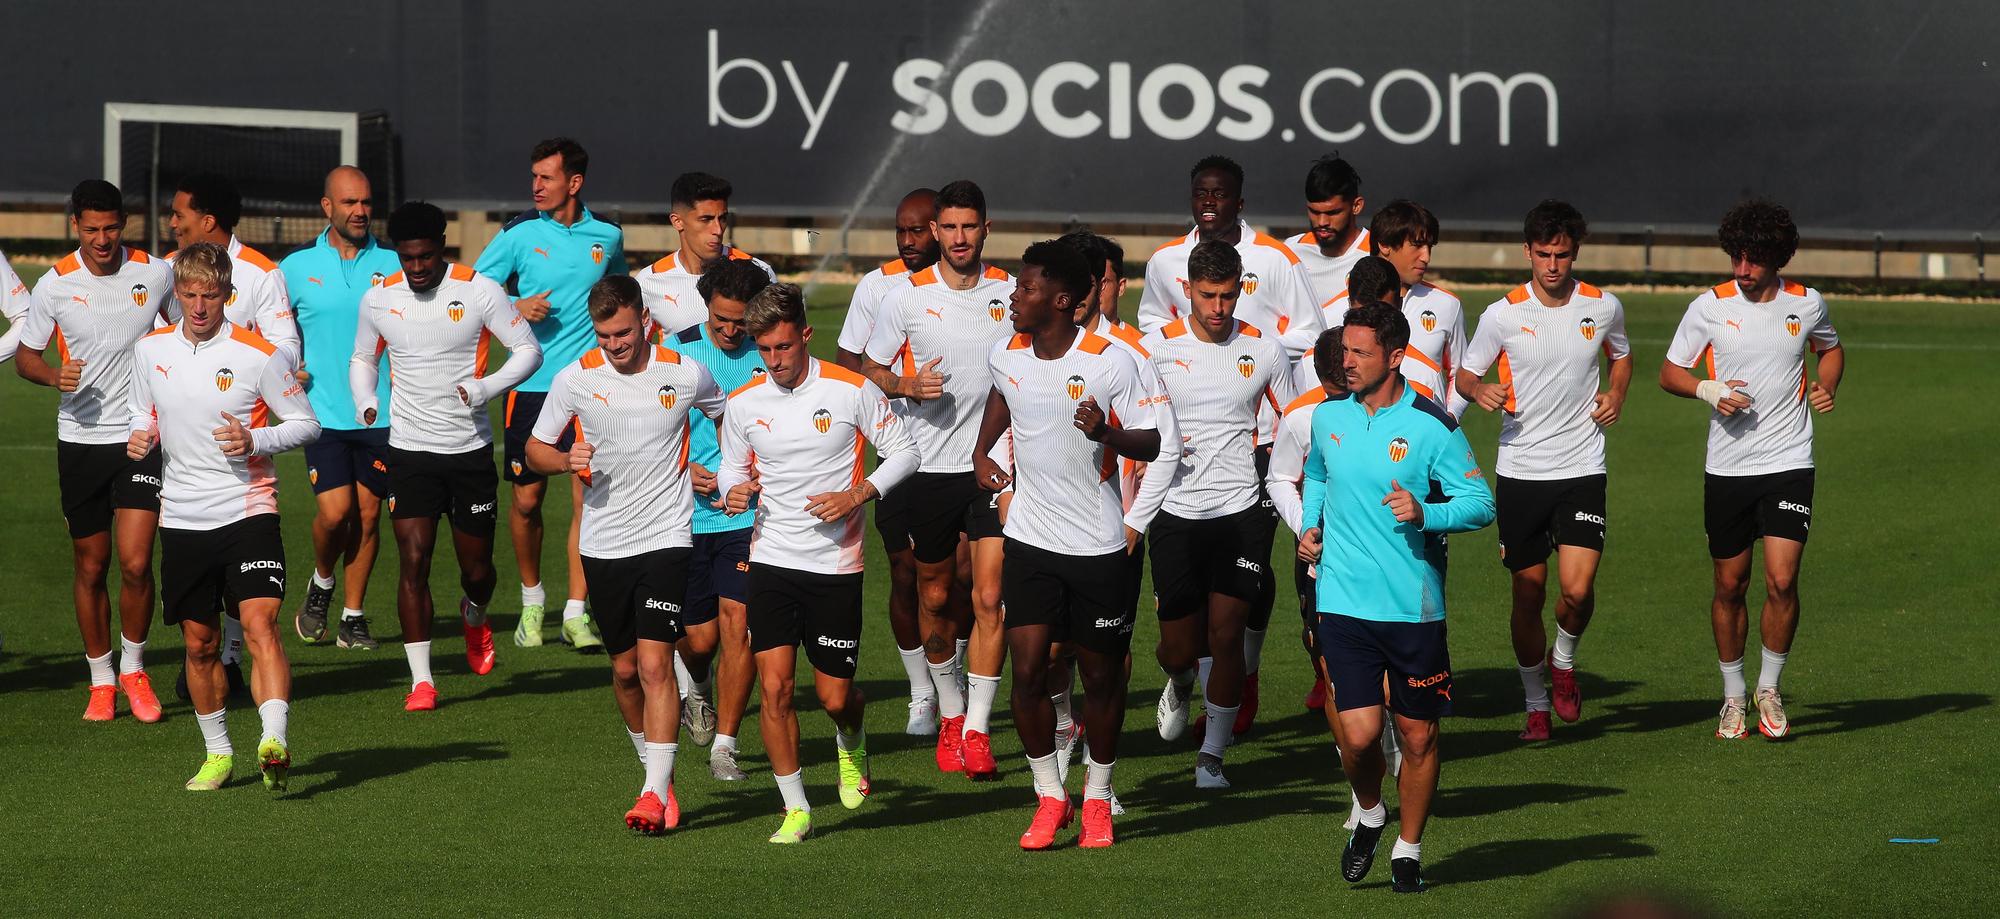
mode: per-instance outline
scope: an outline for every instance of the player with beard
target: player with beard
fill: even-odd
[[[1285,241],[1305,267],[1317,302],[1323,303],[1334,296],[1345,286],[1348,274],[1356,262],[1370,253],[1369,234],[1359,219],[1366,202],[1360,191],[1361,180],[1354,168],[1336,153],[1316,160],[1308,172],[1305,182],[1305,198],[1309,230]]]

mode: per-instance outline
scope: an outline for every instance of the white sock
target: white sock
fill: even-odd
[[[920,647],[913,649],[898,648],[910,687],[910,697],[912,701],[934,698],[935,692],[930,679],[924,650]]]
[[[940,718],[959,717],[965,713],[965,699],[958,686],[957,677],[959,659],[955,657],[943,663],[930,663],[926,661],[935,695],[938,701]]]
[[[1379,800],[1377,804],[1372,808],[1361,809],[1359,812],[1360,824],[1372,828],[1384,826],[1386,822],[1386,808],[1383,801]]]
[[[356,608],[347,608],[343,607],[341,617],[343,622],[359,619],[364,616],[364,610]]]
[[[955,659],[958,663],[960,670],[960,676],[962,680],[966,675],[964,668],[969,644],[969,639],[957,639],[955,642]]]
[[[417,684],[428,682],[436,685],[432,675],[430,654],[431,642],[427,640],[419,642],[404,642],[404,648],[411,673],[412,686],[413,690]]]
[[[1391,860],[1406,858],[1420,860],[1421,852],[1421,843],[1405,841],[1399,835],[1392,849]]]
[[[1064,798],[1066,794],[1061,781],[1056,760],[1056,756],[1053,752],[1042,757],[1028,757],[1035,791],[1039,797],[1052,798]]]
[[[711,755],[716,751],[727,749],[733,751],[738,748],[738,742],[736,736],[718,733],[714,737],[711,747]]]
[[[1051,702],[1055,716],[1055,728],[1058,733],[1070,730],[1074,724],[1071,705],[1072,695],[1066,688],[1063,692],[1051,695]]]
[[[112,652],[108,651],[96,658],[86,656],[86,662],[89,669],[91,686],[107,686],[115,684],[115,675]]]
[[[335,587],[335,582],[331,576],[323,576],[315,569],[312,576],[312,585],[326,591]]]
[[[1244,657],[1246,669],[1246,675],[1253,675],[1259,672],[1262,652],[1266,636],[1266,631],[1262,630],[1246,628],[1244,634]]]
[[[968,676],[969,688],[966,719],[963,731],[970,732],[990,733],[990,718],[1002,677],[972,674]]]
[[[1718,663],[1722,675],[1725,698],[1736,699],[1746,698],[1747,693],[1743,673],[1743,659],[1740,657],[1733,661],[1723,661]]]
[[[674,761],[678,750],[678,743],[659,743],[645,742],[645,781],[641,794],[650,791],[663,797],[671,784]]]
[[[197,713],[197,719],[205,744],[208,754],[228,755],[233,753],[226,725],[226,708],[207,714]]]
[[[628,738],[634,748],[639,761],[643,765],[647,762],[646,743],[644,731],[634,731],[627,729]]]
[[[1193,670],[1189,670],[1178,673],[1167,673],[1168,680],[1177,688],[1185,692],[1192,686],[1198,674]]]
[[[546,594],[544,585],[538,583],[532,586],[524,584],[520,589],[522,606],[546,606]]]
[[[798,809],[810,812],[811,808],[806,798],[801,768],[788,775],[774,776],[782,795],[787,810]]]
[[[464,598],[461,604],[461,614],[466,625],[476,627],[484,625],[487,619],[486,611],[484,605],[471,602],[468,598]]]
[[[1232,735],[1234,722],[1240,706],[1224,706],[1209,704],[1205,709],[1206,718],[1205,733],[1199,752],[1220,758],[1224,755]]]
[[[223,617],[224,629],[224,640],[220,655],[221,664],[226,665],[240,661],[243,642],[243,632],[240,620],[224,613]]]
[[[848,752],[865,748],[865,729],[858,729],[851,735],[836,725],[836,745],[838,750]]]
[[[562,617],[564,623],[584,618],[587,612],[587,605],[585,600],[577,599],[570,599],[565,604]]]
[[[1115,763],[1100,764],[1087,754],[1085,762],[1086,766],[1086,780],[1084,792],[1084,800],[1109,800],[1112,796],[1112,780]]]
[[[1198,659],[1196,668],[1198,684],[1201,691],[1204,709],[1208,708],[1209,690],[1209,682],[1213,664],[1213,657],[1202,657]]]
[[[1533,665],[1525,667],[1517,665],[1517,670],[1523,686],[1527,712],[1550,711],[1551,705],[1548,690],[1544,684],[1545,672],[1545,665],[1539,661]]]
[[[1351,801],[1350,814],[1345,825],[1350,829],[1359,824],[1361,817],[1364,812],[1358,803],[1358,797],[1351,796]]]
[[[1788,653],[1778,653],[1760,646],[1761,666],[1757,684],[1759,689],[1776,689],[1779,685],[1782,670],[1788,657]]]
[[[262,726],[263,737],[277,740],[281,744],[288,744],[287,737],[289,705],[286,700],[272,699],[259,704],[258,711]]]
[[[143,657],[147,642],[143,641],[135,642],[121,636],[121,652],[118,669],[119,674],[126,674],[140,672],[144,670]]]
[[[1558,624],[1556,639],[1552,655],[1552,661],[1555,666],[1562,669],[1574,669],[1574,655],[1581,636],[1570,634]]]
[[[694,681],[680,653],[676,650],[672,654],[672,659],[679,697],[685,700],[694,687]],[[567,614],[564,620],[567,621]]]

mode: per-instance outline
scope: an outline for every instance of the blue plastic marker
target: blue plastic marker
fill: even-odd
[[[1906,838],[1899,837],[1888,840],[1893,844],[1935,844],[1940,842],[1940,838]]]

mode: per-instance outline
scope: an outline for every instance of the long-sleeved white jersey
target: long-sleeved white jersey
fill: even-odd
[[[863,570],[864,513],[859,509],[844,518],[826,523],[809,513],[810,496],[847,489],[864,480],[865,443],[873,443],[881,459],[873,474],[865,477],[883,495],[918,469],[919,451],[881,390],[860,374],[813,359],[797,387],[786,389],[764,373],[730,395],[720,427],[722,457],[717,489],[723,496],[755,474],[760,487],[750,557],[752,562],[820,574],[848,574]]]
[[[256,334],[225,321],[211,339],[196,343],[175,323],[144,336],[134,348],[135,364],[146,369],[133,375],[129,430],[157,430],[157,448],[164,452],[160,525],[178,529],[211,530],[255,515],[278,513],[274,454],[304,445],[318,437],[320,426],[300,382],[295,378],[296,358]],[[249,427],[253,448],[248,456],[227,457],[213,431],[226,424],[225,412]]]
[[[1305,460],[1311,445],[1312,416],[1315,409],[1330,397],[1323,386],[1316,385],[1302,393],[1284,408],[1264,484],[1274,510],[1295,535],[1300,532],[1303,511],[1302,498],[1302,484]],[[1346,393],[1339,393],[1333,398],[1344,398]]]
[[[1259,504],[1260,487],[1253,459],[1259,436],[1259,417],[1267,412],[1274,425],[1279,410],[1292,399],[1291,364],[1280,346],[1240,319],[1225,341],[1213,344],[1198,339],[1185,320],[1177,320],[1142,339],[1169,392],[1185,450],[1178,474],[1166,494],[1163,510],[1185,520],[1214,519]]]
[[[386,352],[391,366],[390,444],[400,449],[453,455],[492,445],[485,402],[525,380],[541,363],[541,351],[531,328],[498,284],[463,265],[451,264],[437,287],[425,293],[414,292],[401,272],[364,294],[360,303],[354,352],[350,360],[349,383],[359,422],[365,426],[367,412],[377,409],[378,357]],[[485,371],[491,339],[497,339],[510,351],[506,362],[490,376]]]
[[[697,288],[701,274],[689,271],[681,252],[670,253],[634,275],[641,288],[643,302],[654,323],[669,338],[689,327],[704,323],[708,317],[707,307]],[[726,256],[732,260],[747,260],[758,266],[775,282],[777,276],[768,264],[741,250],[729,248]]]
[[[1469,403],[1458,394],[1454,382],[1456,369],[1463,365],[1467,345],[1466,322],[1461,301],[1452,292],[1420,281],[1406,294],[1402,307],[1410,327],[1410,339],[1399,371],[1418,393],[1457,417],[1462,417]]]
[[[135,344],[156,327],[162,301],[171,296],[172,272],[163,262],[129,246],[123,250],[118,268],[109,276],[97,277],[83,264],[80,252],[73,251],[58,261],[36,284],[27,316],[20,323],[20,345],[40,351],[55,346],[58,361],[83,360],[79,388],[59,397],[57,436],[60,441],[84,444],[121,443],[128,439]]]
[[[232,324],[255,332],[271,344],[289,352],[295,362],[302,356],[301,344],[285,278],[277,263],[232,235],[225,248],[232,262],[232,282],[234,289],[225,304],[225,318]],[[167,318],[175,323],[181,319],[181,306],[170,290],[168,296]],[[169,267],[180,253],[176,251],[164,257]]]

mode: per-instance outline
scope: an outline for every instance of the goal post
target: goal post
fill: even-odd
[[[123,127],[128,122],[140,122],[337,132],[339,136],[339,162],[332,165],[358,165],[361,113],[118,102],[107,102],[104,106],[104,172],[108,181],[123,187]]]

